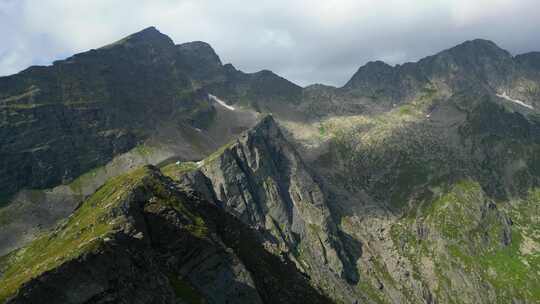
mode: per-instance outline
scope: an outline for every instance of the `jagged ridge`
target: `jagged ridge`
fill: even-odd
[[[347,282],[354,285],[358,280],[354,252],[348,250],[347,240],[341,235],[327,206],[323,192],[293,147],[283,136],[272,116],[266,116],[262,121],[211,157],[200,162],[198,166],[173,165],[168,171],[183,186],[203,194],[206,199],[221,205],[226,210],[259,232],[260,240],[269,251],[295,262],[296,266],[308,275],[314,283],[327,292],[330,296],[341,300],[352,301],[356,296]]]
[[[187,302],[192,303],[214,302],[243,303],[331,303],[310,286],[305,277],[298,272],[295,267],[266,252],[258,242],[254,232],[216,206],[198,198],[195,193],[185,193],[180,191],[154,167],[145,167],[127,175],[113,179],[88,200],[65,222],[54,231],[33,242],[27,247],[15,252],[3,259],[0,265],[3,273],[0,294],[3,301],[10,296],[6,303],[40,303],[45,296],[50,303],[146,303],[150,302],[169,303]]]

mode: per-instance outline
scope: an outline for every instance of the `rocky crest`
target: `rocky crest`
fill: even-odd
[[[203,161],[200,168],[192,172],[178,175],[180,185],[203,194],[206,199],[222,206],[228,212],[259,232],[260,240],[271,253],[284,256],[292,261],[319,286],[331,295],[340,294],[346,295],[351,293],[350,286],[344,282],[357,283],[358,276],[354,259],[347,250],[346,239],[341,235],[327,206],[323,192],[293,147],[283,136],[272,116],[267,116],[259,124],[242,135],[215,155]]]
[[[49,303],[268,303],[330,303],[330,301],[310,286],[307,280],[294,266],[265,251],[256,236],[256,232],[215,205],[201,199],[193,193],[182,192],[155,168],[147,167],[112,180],[80,206],[76,212],[55,230],[32,243],[27,247],[8,256],[0,262],[2,277],[0,296],[4,299],[9,296],[7,303],[41,303],[45,297]],[[25,271],[19,272],[20,267],[24,267]],[[48,240],[43,248],[43,240]]]

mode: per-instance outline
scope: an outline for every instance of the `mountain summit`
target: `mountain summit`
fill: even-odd
[[[155,27],[151,26],[140,31],[136,33],[130,35],[112,44],[106,46],[103,48],[109,48],[115,46],[123,46],[130,47],[138,45],[142,45],[159,47],[174,46],[174,41],[166,35],[158,31]]]
[[[197,119],[197,128],[204,127],[205,121],[213,117],[213,106],[208,99],[208,93],[214,93],[233,102],[246,102],[247,98],[260,96],[259,103],[291,95],[289,91],[294,85],[276,75],[262,79],[259,74],[246,74],[222,65],[219,58],[207,43],[197,42],[175,45],[169,37],[150,27],[105,47],[78,54],[47,67],[32,67],[18,74],[0,78],[0,110],[3,116],[0,157],[5,161],[0,165],[2,197],[10,195],[23,188],[43,188],[70,181],[91,168],[105,164],[114,156],[127,151],[141,141],[151,137],[162,128],[172,124],[190,124]],[[195,144],[187,142],[187,149],[193,150]],[[199,115],[206,115],[206,120],[198,120]],[[194,152],[201,158],[206,152]],[[219,137],[218,143],[225,139]]]

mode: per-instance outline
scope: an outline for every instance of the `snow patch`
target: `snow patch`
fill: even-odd
[[[517,104],[530,109],[534,109],[534,107],[525,103],[522,101],[515,99],[514,99],[509,96],[508,96],[506,92],[501,93],[503,94],[495,94],[499,97]]]
[[[219,98],[214,95],[210,94],[208,94],[208,97],[227,109],[233,111],[235,110],[235,108],[229,105],[225,102]]]

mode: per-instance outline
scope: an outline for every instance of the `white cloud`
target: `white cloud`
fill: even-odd
[[[480,37],[493,40],[514,53],[540,49],[537,33],[540,28],[540,18],[536,17],[537,0],[444,0],[437,1],[419,0],[327,0],[323,1],[305,0],[242,1],[238,0],[138,0],[74,0],[0,0],[0,75],[10,74],[36,63],[43,64],[68,55],[107,44],[153,24],[177,43],[202,39],[212,44],[224,62],[231,62],[245,71],[270,69],[300,84],[323,82],[339,85],[343,84],[359,66],[369,60],[383,59],[392,63],[414,60],[466,40]]]

